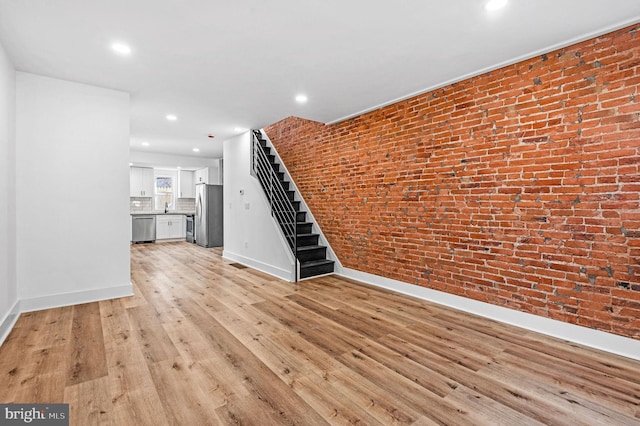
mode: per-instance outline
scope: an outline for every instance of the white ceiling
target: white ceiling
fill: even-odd
[[[234,127],[259,128],[291,115],[327,122],[333,122],[422,91],[640,21],[640,0],[510,0],[505,9],[490,13],[484,10],[485,0],[452,0],[439,2],[422,0],[269,0],[0,0],[0,40],[18,70],[125,91],[131,93],[131,150],[209,157],[222,157],[222,141],[234,135]],[[128,58],[115,55],[109,47],[114,40],[128,43],[134,51]],[[309,102],[298,106],[293,98],[299,93],[308,94]],[[164,117],[171,112],[179,117],[177,122],[168,122]],[[150,144],[146,149],[140,145],[144,140]],[[191,151],[195,147],[201,148],[198,154]]]

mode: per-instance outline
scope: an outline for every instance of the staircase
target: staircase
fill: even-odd
[[[299,267],[296,273],[296,280],[325,274],[334,273],[334,261],[326,258],[327,247],[319,244],[319,234],[313,233],[313,222],[307,222],[307,213],[300,208],[300,201],[295,200],[295,191],[290,188],[290,182],[285,179],[285,173],[280,170],[280,166],[260,130],[252,130],[252,171],[261,184],[270,203],[272,215],[279,225],[284,237],[287,241]]]

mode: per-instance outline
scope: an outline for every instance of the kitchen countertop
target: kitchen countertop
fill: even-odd
[[[195,213],[196,212],[184,211],[171,211],[166,213],[162,211],[154,211],[150,212],[130,212],[130,215],[134,216],[135,215],[194,215]]]

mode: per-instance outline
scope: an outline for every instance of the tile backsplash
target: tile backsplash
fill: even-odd
[[[177,201],[177,206],[176,210],[179,211],[191,212],[195,212],[195,198],[178,198]]]
[[[149,212],[153,211],[153,207],[152,198],[148,197],[130,197],[130,212],[136,213],[137,212]],[[195,198],[178,198],[177,201],[176,211],[185,212],[195,212]]]
[[[152,203],[152,198],[146,197],[130,197],[130,212],[149,212],[153,210]]]

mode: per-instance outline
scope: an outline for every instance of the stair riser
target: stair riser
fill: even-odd
[[[305,237],[298,236],[296,240],[298,248],[299,247],[300,247],[312,245],[317,245],[318,243],[319,236],[318,235],[314,235],[312,236],[303,236]]]
[[[311,233],[312,231],[312,226],[314,226],[310,223],[308,224],[297,224],[297,232],[298,234],[302,234]]]
[[[300,272],[300,278],[306,278],[318,275],[328,274],[334,272],[334,264],[325,264],[327,265],[322,265],[305,268],[301,267]]]
[[[305,222],[306,220],[306,212],[297,212],[296,217],[297,222]]]
[[[326,247],[321,247],[323,248],[313,249],[315,250],[298,251],[298,258],[300,262],[308,261],[326,259]]]

